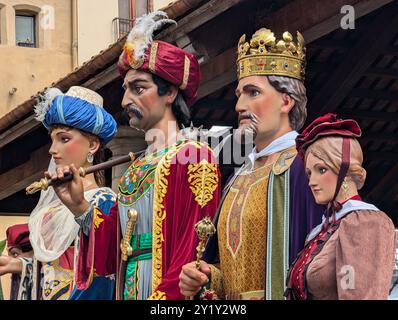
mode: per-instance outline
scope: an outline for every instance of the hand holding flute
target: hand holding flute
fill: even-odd
[[[83,214],[87,209],[90,205],[88,201],[84,197],[84,190],[89,188],[90,181],[84,182],[82,177],[80,176],[79,171],[74,164],[70,165],[71,166],[58,167],[55,173],[51,174],[49,172],[45,172],[45,178],[50,181],[53,181],[54,190],[58,197],[67,208],[77,217]],[[70,177],[69,181],[65,182],[64,178],[65,176]],[[63,183],[58,183],[55,181],[63,181]]]
[[[84,213],[90,204],[84,199],[84,191],[90,188],[90,179],[83,179],[88,175],[100,170],[104,170],[123,163],[135,160],[136,154],[130,152],[129,154],[106,162],[85,168],[81,168],[77,169],[75,165],[65,166],[57,168],[55,173],[50,174],[49,172],[45,172],[45,177],[38,182],[32,184],[26,188],[27,194],[32,194],[41,190],[47,190],[49,186],[53,186],[56,193],[59,198],[68,208],[77,217]],[[138,154],[145,152],[143,151],[137,153]]]
[[[131,152],[127,155],[114,159],[110,160],[106,162],[91,166],[87,168],[79,168],[78,173],[82,178],[89,174],[93,173],[97,171],[104,170],[120,164],[135,160],[137,155],[143,154],[144,150],[135,154]],[[51,177],[47,176],[39,181],[33,183],[29,186],[26,189],[27,194],[33,194],[39,191],[49,189],[47,188],[56,184],[61,184],[72,180],[73,176],[68,172],[64,172],[62,180],[57,176]]]

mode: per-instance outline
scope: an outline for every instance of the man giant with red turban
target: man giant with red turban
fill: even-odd
[[[206,216],[214,217],[218,204],[220,176],[219,169],[212,151],[207,145],[185,138],[181,129],[189,123],[189,109],[196,100],[200,78],[199,64],[195,56],[168,43],[152,40],[152,32],[167,23],[175,23],[162,12],[155,12],[137,19],[134,27],[129,35],[118,63],[118,68],[124,79],[123,86],[125,90],[122,105],[130,119],[130,126],[146,132],[152,139],[146,152],[131,164],[121,179],[117,203],[108,214],[85,202],[66,204],[76,216],[76,220],[82,227],[76,281],[77,289],[84,290],[90,285],[94,273],[101,275],[117,275],[116,295],[118,299],[183,299],[178,287],[179,275],[182,266],[196,257],[197,236],[193,225]]]

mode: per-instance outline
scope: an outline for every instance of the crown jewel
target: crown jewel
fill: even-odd
[[[246,34],[239,39],[237,67],[238,79],[249,76],[256,75],[275,75],[291,77],[303,81],[305,76],[305,53],[306,51],[304,38],[297,30],[297,42],[293,42],[293,37],[288,31],[284,32],[282,36],[283,40],[277,41],[271,29],[261,28],[253,35],[251,41],[246,43]]]

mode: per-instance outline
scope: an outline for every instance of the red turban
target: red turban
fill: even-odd
[[[134,26],[130,32],[127,39],[117,65],[120,74],[124,77],[130,69],[138,70],[154,74],[176,86],[180,89],[185,98],[188,107],[192,106],[197,98],[198,89],[201,78],[199,64],[197,58],[193,55],[171,44],[161,41],[153,41],[153,34],[155,30],[159,29],[167,24],[176,24],[176,22],[167,18],[167,13],[160,11],[156,11],[137,18]]]
[[[190,106],[196,101],[200,79],[200,70],[197,58],[193,55],[171,44],[161,41],[153,41],[145,53],[144,59],[138,62],[134,60],[131,50],[126,44],[118,62],[118,69],[123,78],[130,69],[140,70],[154,74],[174,85],[178,86],[185,98],[188,106]]]
[[[27,245],[30,245],[28,224],[17,224],[19,225],[14,225],[10,227],[6,230],[7,240],[7,244],[9,249],[13,247],[23,247]]]
[[[312,122],[309,126],[305,128],[301,134],[297,136],[296,141],[297,149],[301,157],[304,158],[304,155],[307,148],[318,139],[322,137],[329,136],[338,136],[356,138],[361,136],[361,130],[358,124],[355,120],[349,119],[344,120],[338,118],[336,114],[329,113],[325,115],[320,117],[319,117]]]

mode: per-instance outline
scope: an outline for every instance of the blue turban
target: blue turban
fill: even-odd
[[[43,120],[43,124],[47,129],[51,126],[57,124],[70,126],[92,134],[98,136],[101,141],[106,144],[114,137],[117,131],[117,125],[114,119],[104,108],[79,98],[65,95],[60,95],[55,97],[45,115]]]

